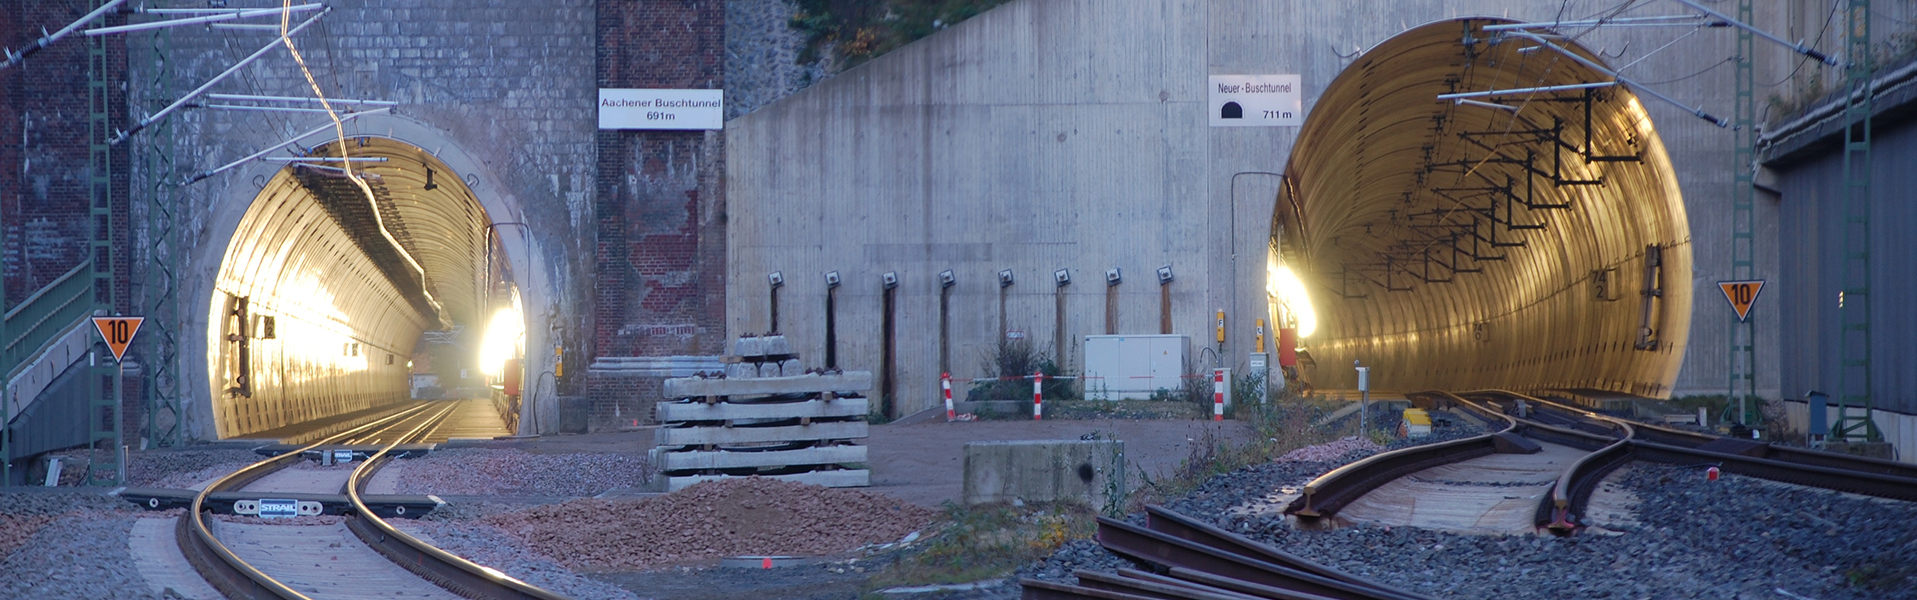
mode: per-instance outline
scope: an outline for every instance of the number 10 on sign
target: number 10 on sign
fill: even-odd
[[[1765,284],[1765,280],[1746,280],[1742,281],[1725,281],[1717,283],[1741,322],[1747,320],[1751,308]]]
[[[143,322],[144,317],[93,317],[93,322],[112,352],[116,361],[120,361],[123,357],[127,348]]]

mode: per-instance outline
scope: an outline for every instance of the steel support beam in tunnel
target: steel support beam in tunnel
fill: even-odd
[[[478,331],[486,326],[504,288],[512,281],[509,262],[488,263],[488,255],[504,252],[488,234],[488,212],[457,173],[427,151],[407,143],[381,137],[351,137],[345,145],[350,156],[386,161],[349,163],[368,185],[362,189],[335,166],[289,165],[267,178],[226,244],[209,303],[207,370],[213,399],[212,414],[219,438],[236,437],[404,401],[409,397],[409,361],[423,332],[457,327]],[[310,150],[314,157],[340,156],[339,142]]]
[[[1311,360],[1304,375],[1316,388],[1355,388],[1354,359],[1372,367],[1372,386],[1383,389],[1556,388],[1598,389],[1664,398],[1670,393],[1681,363],[1691,315],[1691,237],[1676,177],[1651,119],[1625,85],[1484,96],[1465,103],[1438,100],[1440,94],[1602,83],[1610,79],[1546,48],[1480,29],[1501,19],[1445,20],[1408,30],[1366,52],[1329,85],[1300,132],[1273,217],[1273,281],[1282,281],[1281,268],[1296,273],[1315,308],[1316,330],[1300,341]],[[1296,321],[1302,301],[1273,286],[1275,319]],[[1602,58],[1566,39],[1563,45],[1593,61]]]

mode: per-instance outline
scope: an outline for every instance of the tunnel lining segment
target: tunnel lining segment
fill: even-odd
[[[1500,41],[1478,28],[1504,19],[1475,18],[1441,21],[1402,32],[1364,53],[1328,86],[1298,136],[1273,218],[1275,255],[1306,278],[1317,301],[1321,333],[1305,343],[1317,364],[1328,365],[1312,374],[1316,387],[1351,387],[1351,360],[1374,366],[1374,383],[1396,389],[1502,386],[1586,388],[1663,397],[1674,383],[1690,327],[1690,234],[1677,182],[1656,130],[1638,100],[1621,86],[1491,98],[1506,108],[1438,101],[1438,94],[1602,82],[1609,79],[1590,68],[1549,52],[1523,53],[1515,41]],[[1587,59],[1601,60],[1584,48],[1571,46]]]

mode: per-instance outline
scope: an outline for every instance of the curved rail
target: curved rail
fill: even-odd
[[[364,503],[359,490],[384,463],[390,460],[395,443],[384,447],[354,470],[347,483],[346,494],[355,512],[346,522],[348,528],[362,541],[386,557],[417,575],[466,598],[513,600],[570,600],[570,598],[529,584],[498,571],[466,560],[400,531],[380,517]],[[407,434],[404,439],[414,439],[447,414],[443,412],[435,421],[423,424]]]
[[[359,495],[359,488],[389,459],[394,448],[419,438],[448,416],[454,408],[448,407],[433,413],[431,404],[422,404],[247,466],[209,485],[193,500],[190,518],[181,518],[178,533],[181,549],[205,579],[228,598],[254,600],[312,600],[308,596],[288,586],[241,559],[214,536],[205,518],[204,506],[208,496],[223,489],[238,489],[299,459],[305,451],[375,432],[391,431],[420,416],[426,417],[411,429],[381,445],[381,450],[353,470],[344,490],[354,508],[346,522],[347,527],[370,546],[411,571],[456,594],[470,598],[564,600],[570,599],[519,581],[503,574],[461,559],[400,532],[381,520]],[[411,547],[415,554],[397,557],[387,546]],[[449,575],[446,571],[458,571],[466,575]]]
[[[1486,390],[1480,393],[1500,395],[1536,403],[1542,413],[1548,407],[1573,413],[1581,431],[1608,430],[1620,434],[1615,441],[1578,459],[1562,472],[1552,488],[1540,502],[1535,520],[1536,524],[1561,535],[1571,534],[1580,526],[1579,521],[1584,514],[1592,494],[1604,477],[1632,460],[1631,442],[1638,434],[1639,429],[1627,422],[1607,418],[1592,412],[1574,409],[1525,395],[1503,390]]]
[[[325,438],[290,452],[271,457],[240,469],[207,485],[192,501],[189,515],[179,521],[178,539],[181,550],[206,581],[229,599],[273,599],[306,600],[310,599],[240,559],[213,535],[204,518],[204,506],[208,495],[229,487],[238,488],[291,464],[291,460],[300,460],[305,451],[368,432],[387,428],[392,424],[425,412],[430,406],[423,404]]]
[[[1374,489],[1394,479],[1425,469],[1497,453],[1500,442],[1498,436],[1512,433],[1519,425],[1516,420],[1500,413],[1471,406],[1480,413],[1506,422],[1506,427],[1498,432],[1463,439],[1411,447],[1382,453],[1342,466],[1316,478],[1304,486],[1303,494],[1289,505],[1285,512],[1307,520],[1333,516],[1345,506]],[[1456,396],[1436,391],[1414,393],[1407,396],[1434,397],[1470,405]]]
[[[1654,424],[1632,421],[1638,432],[1636,440],[1683,448],[1697,448],[1721,440],[1732,440],[1746,446],[1734,453],[1784,462],[1908,478],[1917,479],[1917,464],[1782,445],[1766,442],[1750,441],[1679,429]],[[1545,397],[1544,401],[1561,406],[1565,404]]]

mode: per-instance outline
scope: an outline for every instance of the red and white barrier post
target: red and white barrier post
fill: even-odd
[[[1042,385],[1044,378],[1042,371],[1034,373],[1033,377],[1034,385],[1033,389],[1034,405],[1033,414],[1034,420],[1042,420]]]
[[[1213,377],[1214,381],[1214,421],[1222,421],[1224,412],[1225,400],[1225,369],[1214,369]]]
[[[941,380],[941,384],[948,422],[956,421],[956,419],[951,387],[951,377],[949,373],[942,373]]]

